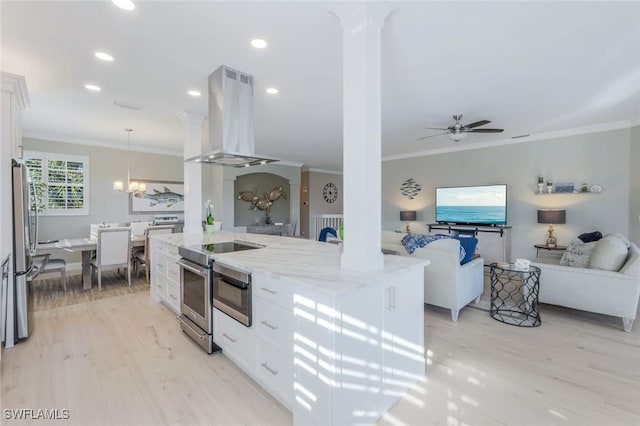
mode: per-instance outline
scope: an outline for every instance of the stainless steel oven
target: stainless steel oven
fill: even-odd
[[[191,246],[183,246],[179,247],[180,261],[181,301],[181,314],[179,318],[182,330],[205,350],[210,353],[221,349],[213,341],[213,306],[247,326],[251,326],[251,275],[247,272],[216,263],[215,255],[219,254],[264,248],[264,246],[248,242],[234,240]]]
[[[250,327],[252,323],[251,274],[250,273],[217,263],[213,263],[212,268],[214,273],[213,278],[213,306],[246,326]]]
[[[211,294],[211,278],[212,272],[209,266],[201,265],[191,261],[183,257],[178,263],[180,267],[181,293],[181,314],[178,318],[180,321],[181,329],[208,353],[211,353],[220,349],[213,342],[212,334],[213,332],[212,315]]]

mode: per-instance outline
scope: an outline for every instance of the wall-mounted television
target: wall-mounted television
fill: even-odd
[[[507,184],[502,184],[493,185],[452,187],[442,187],[436,188],[436,222],[441,223],[485,225],[499,226],[507,224]]]

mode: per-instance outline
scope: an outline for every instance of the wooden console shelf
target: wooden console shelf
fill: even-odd
[[[475,236],[478,240],[477,252],[482,256],[486,265],[496,262],[509,262],[511,259],[510,247],[511,249],[511,226],[493,226],[471,225],[460,225],[435,223],[427,225],[430,233],[434,230],[439,231],[445,231],[453,236],[468,235]]]

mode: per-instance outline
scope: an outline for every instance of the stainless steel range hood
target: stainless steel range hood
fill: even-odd
[[[213,151],[194,157],[185,160],[185,162],[197,162],[232,167],[245,167],[279,161],[277,159],[254,154],[254,115],[253,92],[254,76],[222,65],[209,76],[209,138]]]

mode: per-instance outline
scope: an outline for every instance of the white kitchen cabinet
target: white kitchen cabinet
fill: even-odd
[[[246,372],[255,377],[256,373],[256,369],[257,351],[256,347],[257,343],[255,334],[252,328],[247,327],[219,310],[214,308],[213,313],[214,330],[213,337],[214,342],[222,348],[224,354],[230,358]]]
[[[293,406],[293,364],[292,359],[294,322],[292,308],[295,283],[289,280],[259,273],[252,275],[253,301],[253,323],[256,330],[258,345],[258,361],[257,365],[258,381],[274,396],[291,410]]]
[[[150,275],[150,287],[151,297],[157,302],[162,302],[178,315],[180,311],[180,273],[178,263],[179,257],[177,253],[177,247],[151,238]]]
[[[423,268],[412,268],[381,281],[330,297],[322,292],[306,290],[295,295],[296,327],[294,339],[295,391],[294,424],[340,424],[373,423],[398,400],[400,396],[424,375],[425,362],[423,345],[424,321],[423,304],[414,302],[423,292]]]

